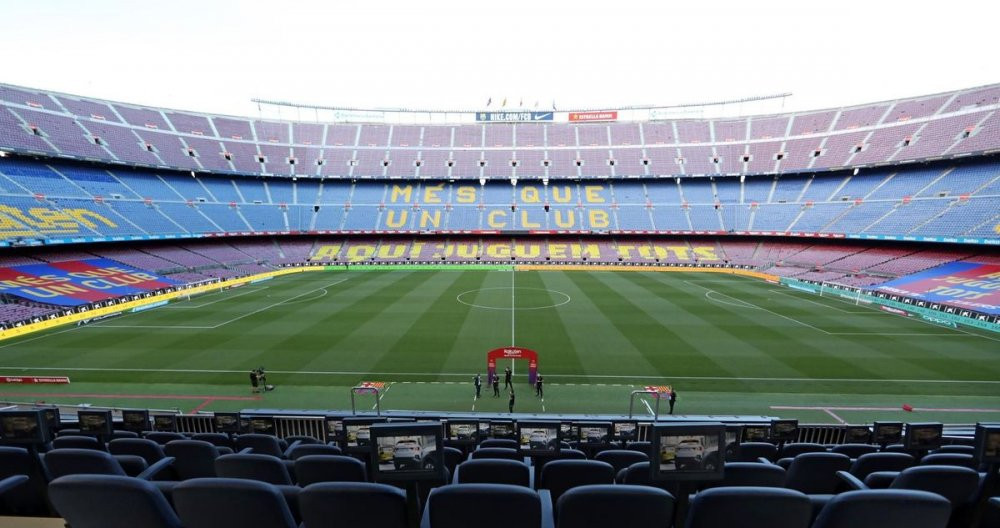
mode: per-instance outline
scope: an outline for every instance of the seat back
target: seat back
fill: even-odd
[[[198,440],[208,442],[217,447],[227,447],[232,449],[236,446],[233,440],[228,434],[220,433],[198,433],[191,436],[191,440]]]
[[[853,459],[856,459],[863,455],[878,452],[878,447],[870,444],[862,444],[854,443],[850,444],[843,444],[834,446],[830,452],[844,454]]]
[[[294,447],[289,451],[288,458],[294,460],[305,456],[316,455],[342,455],[343,453],[340,447],[324,444],[311,443],[313,444],[300,444]]]
[[[568,490],[559,498],[555,508],[558,528],[606,528],[610,526],[638,526],[654,528],[669,528],[672,521],[674,506],[674,497],[666,491],[648,486],[624,485],[585,485]]]
[[[920,465],[947,465],[977,469],[978,467],[974,455],[969,454],[951,453],[935,453],[926,455],[920,459]]]
[[[67,448],[76,449],[89,449],[101,451],[106,451],[105,444],[95,437],[87,436],[77,436],[61,436],[53,439],[52,444],[53,449],[63,449]]]
[[[63,449],[55,449],[45,454],[43,461],[52,479],[67,475],[86,474],[113,475],[126,476],[125,472],[113,456],[106,452],[89,449],[76,449],[67,448]]]
[[[850,458],[844,454],[821,452],[799,454],[794,458],[786,474],[785,487],[809,494],[833,494],[842,481],[836,476],[837,471],[846,471],[850,469],[852,463]]]
[[[252,454],[268,455],[281,458],[285,455],[277,438],[272,436],[260,434],[244,434],[236,437],[235,443],[237,452],[247,448],[252,448]]]
[[[915,461],[914,456],[904,453],[888,453],[880,452],[861,455],[853,463],[849,471],[854,476],[863,481],[870,473],[880,471],[901,471],[914,465]]]
[[[282,438],[282,439],[290,445],[293,443],[297,442],[301,445],[323,444],[323,442],[315,437],[302,435],[293,435]]]
[[[109,452],[113,455],[130,455],[142,457],[147,465],[151,465],[162,459],[166,456],[162,446],[153,441],[148,439],[132,438],[112,439],[108,445]]]
[[[49,487],[49,496],[58,514],[73,528],[181,528],[181,522],[162,493],[150,482],[130,477],[110,475],[67,475],[54,480]]]
[[[978,494],[980,481],[978,472],[969,468],[954,466],[937,466],[930,465],[913,467],[903,470],[891,484],[890,489],[898,489],[928,491],[940,495],[949,501],[954,508],[967,504],[974,500]]]
[[[488,447],[474,450],[470,455],[472,459],[481,459],[485,458],[515,460],[522,460],[523,458],[516,449],[496,447]]]
[[[951,506],[947,500],[933,493],[910,490],[866,490],[845,492],[835,496],[823,507],[811,528],[943,528],[948,524]]]
[[[777,447],[773,444],[765,442],[745,442],[740,444],[737,450],[734,461],[743,462],[756,462],[762,457],[772,461],[776,460],[777,454]]]
[[[592,484],[614,484],[615,469],[609,463],[593,460],[556,460],[548,463],[542,469],[540,481],[537,487],[541,489],[548,489],[551,494],[553,503],[557,502],[560,496],[566,491],[577,486]]]
[[[793,490],[778,488],[736,487],[721,487],[702,491],[693,497],[687,517],[686,528],[717,528],[728,527],[751,528],[808,528],[812,517],[812,508],[809,498],[800,492]]]
[[[117,430],[112,432],[110,439],[112,440],[117,439],[130,439],[139,438],[139,434],[137,432],[131,431]]]
[[[177,440],[186,440],[189,438],[181,433],[174,432],[155,431],[144,433],[144,437],[153,441],[161,445],[165,445],[169,442]]]
[[[827,448],[821,444],[804,442],[784,444],[779,451],[778,458],[793,458],[801,454],[819,452],[828,452]]]
[[[183,480],[198,478],[216,477],[215,460],[220,456],[216,446],[204,441],[194,440],[174,440],[164,446],[165,455],[175,458],[173,468],[178,479]]]
[[[651,442],[647,441],[633,441],[626,444],[625,449],[629,450],[638,451],[644,453],[649,457],[652,449]]]
[[[262,482],[250,480],[218,478],[203,478],[188,480],[177,484],[173,489],[172,496],[175,509],[185,528],[245,528],[251,526],[255,528],[296,528],[296,524],[281,492],[275,486]]]
[[[649,456],[645,453],[637,451],[620,449],[602,451],[595,456],[595,460],[606,462],[612,465],[615,469],[615,473],[636,463],[645,461],[649,461]]]
[[[467,528],[471,526],[478,528],[540,528],[542,511],[540,498],[536,492],[524,487],[499,484],[461,484],[444,486],[433,489],[428,497],[425,516],[429,521],[429,528]]]
[[[215,460],[215,472],[221,478],[254,480],[277,485],[293,485],[289,472],[282,460],[271,455],[255,454],[236,454],[222,455]]]
[[[963,454],[974,455],[976,450],[974,446],[953,444],[951,445],[944,445],[940,447],[932,452],[936,454],[947,453]]]
[[[308,455],[295,459],[294,468],[298,484],[302,486],[323,482],[367,482],[367,473],[365,465],[360,461],[352,457],[339,455]]]
[[[507,448],[516,449],[519,447],[517,441],[512,439],[486,439],[479,443],[479,448]]]
[[[474,483],[505,484],[531,487],[531,468],[523,462],[503,459],[477,459],[464,462],[458,466],[457,483],[462,484]]]
[[[465,455],[460,449],[453,447],[443,447],[443,456],[445,465],[448,470],[450,475],[454,475],[456,467],[465,459]]]
[[[330,521],[336,518],[336,526],[350,527],[355,526],[370,528],[407,528],[406,494],[403,490],[389,485],[363,482],[326,482],[307,485],[299,494],[299,508],[306,527],[334,525]]]
[[[710,487],[754,486],[761,487],[784,487],[786,478],[786,471],[778,465],[755,462],[727,462],[725,465],[723,479],[717,483],[710,483]]]
[[[0,446],[0,480],[16,475],[25,475],[29,477],[28,482],[6,492],[2,502],[7,505],[4,513],[18,515],[43,516],[48,512],[48,506],[46,502],[46,491],[49,481],[49,476],[38,455],[25,448],[12,446]]]

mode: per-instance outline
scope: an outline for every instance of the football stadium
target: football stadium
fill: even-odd
[[[190,98],[146,92],[107,67],[129,63],[96,36],[105,64],[69,64],[43,75],[16,60],[0,84],[0,523],[13,527],[434,527],[551,526],[991,528],[1000,522],[1000,71],[923,85],[884,64],[883,87],[822,85],[828,102],[786,106],[793,94],[747,95],[765,82],[699,88],[719,100],[686,101],[634,104],[609,84],[586,87],[608,103],[490,94],[464,108],[461,91],[442,83],[428,106],[410,106],[409,87],[380,86],[405,59],[386,59],[385,70],[346,71],[358,85],[317,104],[287,102],[313,94],[293,81],[276,84],[280,94],[229,107],[235,84],[190,84],[168,76],[157,82]],[[150,56],[188,57],[191,63],[163,66],[193,74],[207,47],[181,39],[162,51],[151,33]],[[485,61],[542,60],[471,43]],[[271,60],[253,61],[255,76],[296,75]],[[303,51],[273,38],[259,49],[279,54]],[[320,13],[349,17],[345,7],[312,6]],[[399,12],[354,12],[369,23]],[[655,51],[628,48],[629,57],[645,59]],[[81,8],[63,7],[59,25]],[[170,39],[186,33],[164,21]],[[412,28],[399,33],[422,49]]]

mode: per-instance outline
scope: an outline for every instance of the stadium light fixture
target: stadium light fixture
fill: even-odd
[[[511,177],[510,182],[512,186],[516,186],[517,184],[517,178],[512,178]]]
[[[745,179],[745,175],[740,174],[740,183],[744,183]]]
[[[858,175],[860,170],[859,168],[855,168],[853,172],[853,175],[856,176]]]
[[[482,177],[479,180],[479,182],[481,186],[485,186],[486,180],[486,178]]]

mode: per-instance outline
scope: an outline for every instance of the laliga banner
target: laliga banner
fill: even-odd
[[[74,306],[117,297],[142,293],[172,286],[179,283],[143,270],[139,270],[108,259],[90,259],[84,260],[18,266],[0,269],[0,292],[39,302],[67,306]]]
[[[989,265],[972,262],[954,262],[900,278],[880,285],[872,289],[877,291],[919,299],[934,303],[940,303],[1000,316],[1000,265]]]

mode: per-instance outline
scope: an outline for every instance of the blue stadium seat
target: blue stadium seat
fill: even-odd
[[[851,491],[834,496],[825,506],[813,524],[811,528],[946,528],[952,508],[948,501],[936,494],[920,491],[892,489],[888,490]]]
[[[859,456],[852,464],[849,473],[860,480],[864,480],[868,475],[874,472],[889,471],[901,471],[915,464],[915,457],[906,453],[870,453]]]
[[[174,472],[179,481],[195,478],[217,477],[215,470],[215,461],[221,454],[216,446],[204,441],[186,440],[173,440],[164,446],[165,455],[175,458]]]
[[[547,493],[543,491],[536,492],[520,486],[497,484],[462,484],[441,486],[432,490],[428,498],[421,523],[421,528],[465,528],[472,526],[479,528],[540,528],[553,527],[552,505]]]
[[[851,444],[845,444],[837,445],[831,448],[831,452],[836,453],[844,454],[853,459],[856,459],[866,454],[874,453],[878,453],[878,447],[870,444],[857,444],[853,443]]]
[[[228,454],[234,452],[235,448],[235,443],[230,435],[222,433],[198,433],[192,435],[190,439],[208,442],[217,447],[229,449],[228,453],[225,452],[221,454]]]
[[[669,528],[672,523],[674,504],[674,497],[666,491],[648,486],[624,485],[587,485],[574,488],[564,493],[555,506],[555,515],[558,527],[573,528],[604,528],[613,526],[663,528]]]
[[[972,454],[950,453],[934,453],[923,456],[921,459],[919,465],[947,465],[963,467],[974,469],[978,468],[975,458]]]
[[[649,456],[645,453],[633,450],[615,449],[600,452],[593,458],[596,460],[609,463],[615,470],[616,475],[621,470],[626,468],[638,462],[649,461]]]
[[[89,449],[103,451],[107,451],[105,444],[96,438],[91,436],[60,436],[52,440],[52,447],[55,449],[62,449],[66,448],[77,449]]]
[[[297,524],[281,491],[275,486],[262,482],[250,480],[218,478],[198,478],[178,483],[173,492],[173,501],[175,509],[185,528],[245,528],[251,526],[255,528],[297,528]]]
[[[687,517],[686,528],[808,528],[812,517],[812,507],[807,496],[794,490],[774,488],[740,487],[723,487],[702,491],[693,497]]]
[[[294,467],[298,485],[305,486],[315,483],[326,482],[367,482],[367,476],[366,466],[360,461],[352,457],[337,455],[307,455],[296,459]]]
[[[294,460],[305,456],[316,455],[343,455],[342,450],[336,446],[324,444],[299,444],[289,450],[288,455],[289,459]]]
[[[444,463],[450,474],[454,474],[458,464],[465,460],[466,456],[461,450],[454,447],[443,447],[443,453]]]
[[[739,462],[757,462],[761,457],[771,461],[776,460],[778,449],[774,444],[763,442],[744,442],[740,444],[734,461]]]
[[[122,438],[111,440],[108,444],[108,450],[113,455],[128,455],[139,456],[145,461],[147,465],[152,465],[166,457],[162,446],[152,440],[136,438]]]
[[[479,448],[503,448],[518,449],[519,446],[517,441],[512,439],[485,439],[479,444]]]
[[[57,512],[72,528],[181,528],[181,522],[160,490],[150,482],[130,477],[110,475],[67,475],[54,480],[49,487],[49,496]]]
[[[950,445],[944,445],[930,452],[933,454],[949,453],[975,455],[975,447],[967,445],[961,445],[954,444]]]
[[[217,475],[222,478],[255,480],[277,485],[292,485],[293,483],[291,475],[282,460],[272,455],[248,453],[237,453],[239,454],[222,455],[215,460],[215,470]]]
[[[503,459],[478,459],[466,461],[458,465],[454,474],[454,483],[459,484],[479,483],[516,485],[533,488],[534,481],[532,468],[523,462]]]
[[[109,453],[90,449],[74,449],[67,448],[53,450],[45,454],[43,461],[52,479],[62,476],[77,474],[96,474],[128,476],[118,460]],[[142,479],[150,479],[158,475],[173,464],[174,459],[167,457],[148,467],[136,476]]]
[[[0,509],[4,514],[42,516],[49,514],[49,507],[46,500],[46,489],[50,480],[47,471],[37,454],[25,448],[12,446],[0,446],[0,479],[23,475],[28,477],[28,482],[7,491],[0,504],[7,506]]]
[[[522,460],[523,456],[519,454],[516,449],[496,447],[486,447],[477,449],[471,452],[469,458],[474,459],[492,458],[495,459]]]
[[[542,470],[537,488],[549,490],[553,501],[557,502],[564,492],[574,487],[589,484],[614,484],[615,472],[613,466],[607,463],[594,460],[556,460],[546,464]]]
[[[837,475],[837,471],[847,471],[851,466],[851,460],[847,455],[822,452],[824,453],[806,453],[796,456],[793,460],[786,474],[785,487],[809,494],[830,494],[834,493],[840,481]]]
[[[743,486],[766,487],[784,487],[786,479],[786,470],[778,465],[755,462],[727,462],[724,467],[723,480],[716,482],[709,482],[706,487],[722,487]]]
[[[236,451],[241,451],[247,448],[253,448],[252,453],[274,456],[280,458],[286,458],[287,445],[283,445],[283,442],[277,438],[269,435],[257,434],[243,434],[236,437],[235,442]]]
[[[305,528],[332,526],[376,528],[406,528],[408,524],[406,495],[402,489],[383,484],[359,482],[326,482],[308,485],[299,494],[299,503]]]
[[[320,440],[316,438],[311,436],[297,435],[293,435],[284,437],[283,440],[290,445],[297,442],[299,446],[300,445],[319,445],[324,444]]]
[[[177,440],[188,440],[189,438],[181,433],[171,432],[154,431],[152,432],[148,432],[144,434],[144,438],[152,440],[162,445],[166,445],[169,442]]]

